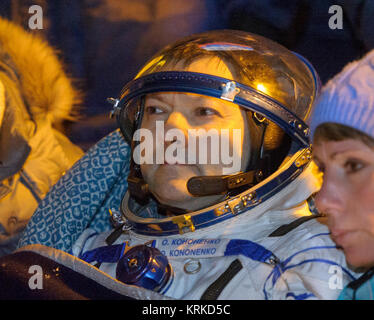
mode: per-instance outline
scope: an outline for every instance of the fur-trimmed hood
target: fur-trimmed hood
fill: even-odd
[[[0,18],[0,50],[2,54],[6,53],[13,66],[10,66],[18,77],[23,97],[30,113],[31,118],[35,120],[48,118],[53,124],[57,124],[64,120],[73,120],[77,114],[74,108],[80,101],[80,95],[77,90],[73,88],[71,81],[64,71],[61,63],[58,59],[56,51],[44,40],[40,37],[36,35],[26,31],[21,27],[7,20]]]
[[[18,172],[30,155],[32,143],[36,136],[47,141],[47,137],[42,138],[37,134],[42,128],[49,127],[49,134],[53,135],[52,126],[57,129],[61,128],[62,120],[74,120],[76,114],[74,108],[80,100],[78,92],[74,89],[69,78],[64,71],[62,65],[59,61],[55,50],[44,40],[38,36],[26,31],[19,26],[0,17],[0,116],[2,120],[0,124],[0,182]],[[42,152],[35,149],[34,152]]]
[[[15,249],[20,234],[40,202],[59,179],[84,153],[58,130],[61,126],[63,120],[74,119],[74,107],[79,100],[77,92],[72,86],[71,81],[65,73],[56,53],[45,40],[24,30],[13,23],[0,18],[0,172],[0,256],[9,253]]]

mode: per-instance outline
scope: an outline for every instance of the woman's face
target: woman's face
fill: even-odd
[[[374,265],[374,153],[374,149],[359,140],[349,139],[341,141],[322,141],[314,146],[314,159],[323,174],[323,185],[316,198],[316,203],[318,210],[327,215],[328,225],[331,232],[331,236],[337,245],[343,248],[348,263],[356,267],[370,267]]]

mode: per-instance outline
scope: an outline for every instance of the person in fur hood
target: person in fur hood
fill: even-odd
[[[75,145],[61,132],[55,128],[61,128],[63,120],[74,120],[75,116],[74,106],[79,102],[79,94],[73,87],[54,51],[44,40],[27,32],[19,26],[0,17],[0,256],[12,252],[15,248],[21,233],[41,200],[64,173],[68,169],[83,155],[83,151]]]

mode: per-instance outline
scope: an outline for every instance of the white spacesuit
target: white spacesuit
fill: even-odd
[[[199,127],[194,117],[208,116],[202,124],[218,119],[222,124],[224,119],[214,108],[188,114],[193,105],[179,104],[188,94],[203,96],[210,101],[224,101],[225,106],[236,105],[246,114],[249,141],[244,139],[241,160],[248,154],[250,158],[242,162],[240,170],[220,175],[201,166],[199,174],[185,175],[181,188],[179,173],[189,173],[190,167],[182,166],[180,157],[174,166],[169,163],[162,175],[151,175],[164,167],[159,163],[147,171],[144,162],[138,163],[134,160],[128,181],[129,188],[119,208],[110,208],[116,230],[99,234],[94,229],[86,229],[73,246],[72,253],[79,258],[95,265],[103,271],[124,283],[152,290],[176,299],[336,299],[344,285],[357,276],[346,264],[343,253],[337,249],[330,238],[327,227],[320,222],[321,216],[313,210],[313,194],[319,189],[319,179],[312,162],[306,122],[314,101],[318,94],[319,80],[313,68],[306,60],[271,41],[248,33],[232,31],[216,31],[193,36],[168,47],[155,56],[123,90],[120,99],[111,99],[122,133],[134,151],[142,142],[133,138],[137,129],[152,127],[154,119],[165,120],[169,129],[184,126]],[[162,94],[156,99],[163,100],[157,105],[153,100],[155,94]],[[169,123],[179,113],[178,122]],[[189,190],[179,197],[184,191],[183,186]],[[167,189],[166,197],[161,193]]]

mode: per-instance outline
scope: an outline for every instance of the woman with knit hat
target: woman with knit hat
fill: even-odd
[[[343,248],[348,264],[365,272],[360,278],[350,283],[341,294],[339,299],[358,299],[363,300],[374,299],[374,50],[360,60],[349,64],[336,76],[326,84],[318,101],[312,116],[310,126],[313,139],[315,161],[323,175],[323,184],[316,198],[316,205],[320,212],[326,214],[331,236],[337,246]]]

